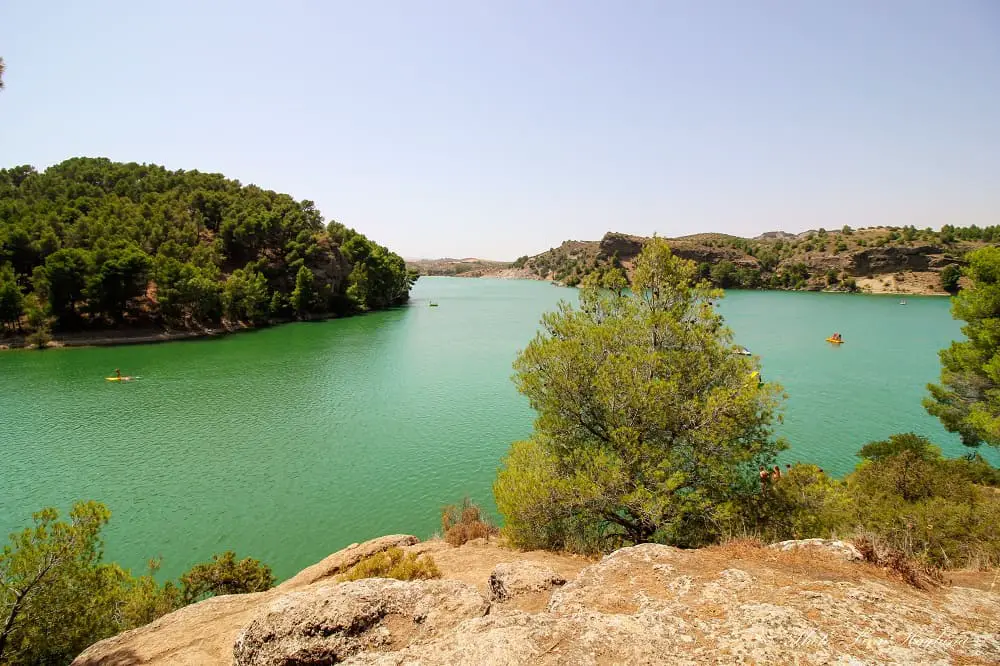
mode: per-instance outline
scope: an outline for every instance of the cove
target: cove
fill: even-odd
[[[226,548],[266,561],[281,579],[355,541],[402,531],[427,538],[437,529],[438,508],[468,495],[492,509],[491,483],[510,442],[530,435],[533,414],[510,380],[513,357],[536,333],[540,316],[563,299],[575,301],[577,292],[541,282],[421,277],[408,307],[342,320],[293,324],[217,339],[117,347],[0,353],[0,535],[27,525],[31,512],[52,504],[64,511],[76,499],[98,499],[115,514],[106,532],[106,557],[138,570],[149,557],[164,556],[163,575],[172,576]],[[952,456],[966,450],[920,407],[926,384],[939,376],[937,351],[961,334],[944,298],[908,297],[905,307],[894,297],[788,292],[730,292],[719,306],[738,341],[762,357],[764,378],[782,383],[789,395],[780,432],[791,444],[782,461],[814,462],[835,475],[849,472],[863,443],[897,432],[912,431],[928,436]],[[143,379],[123,386],[103,381],[115,367]],[[847,343],[836,348],[823,340],[837,330]],[[996,465],[996,450],[981,452]]]

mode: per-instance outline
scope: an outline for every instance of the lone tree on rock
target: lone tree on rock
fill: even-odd
[[[543,318],[543,330],[515,360],[516,384],[538,413],[532,438],[513,444],[495,483],[494,493],[510,539],[519,546],[597,551],[625,542],[657,541],[679,545],[698,545],[717,538],[721,524],[741,502],[757,493],[757,466],[771,465],[783,444],[773,438],[772,427],[782,396],[780,386],[759,382],[757,360],[734,353],[733,336],[711,304],[723,295],[703,282],[695,283],[696,264],[672,255],[666,241],[654,237],[638,257],[631,291],[625,290],[620,271],[588,276],[581,288],[579,309],[564,303]]]
[[[942,366],[940,384],[929,384],[930,397],[924,399],[924,406],[932,415],[937,416],[948,430],[960,434],[963,444],[973,447],[985,442],[994,446],[1000,446],[1000,247],[985,247],[970,254],[966,272],[972,284],[970,289],[963,290],[951,300],[953,318],[964,320],[967,324],[961,329],[967,340],[954,342],[939,353]]]

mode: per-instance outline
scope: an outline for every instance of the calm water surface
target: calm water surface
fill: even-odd
[[[540,314],[577,293],[541,282],[421,278],[408,308],[330,322],[294,324],[220,339],[139,346],[0,353],[0,535],[25,525],[32,511],[51,504],[66,509],[73,500],[92,497],[108,504],[114,515],[107,533],[106,554],[126,566],[140,569],[148,557],[164,556],[164,574],[172,576],[226,548],[263,559],[283,578],[349,543],[399,531],[427,537],[437,528],[437,508],[467,494],[492,507],[491,485],[499,461],[511,441],[530,435],[533,414],[510,382],[511,361],[536,331]],[[896,298],[807,293],[731,292],[721,306],[740,343],[762,356],[765,378],[783,383],[789,395],[782,433],[793,445],[783,459],[814,462],[839,475],[853,468],[855,451],[866,441],[909,429],[931,437],[953,455],[964,451],[920,406],[925,384],[938,376],[937,350],[959,335],[945,299],[909,297],[904,308]],[[120,386],[103,380],[116,366],[142,380]],[[848,341],[838,349],[823,341],[834,330]]]

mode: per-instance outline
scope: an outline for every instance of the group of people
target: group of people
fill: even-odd
[[[839,332],[836,332],[831,336],[830,340],[840,341],[842,340],[842,336]]]
[[[781,477],[781,471],[779,466],[776,465],[770,470],[763,466],[760,466],[759,471],[759,475],[761,483],[761,487],[764,488],[769,483],[778,481]],[[786,463],[786,469],[790,471],[791,465]]]
[[[763,466],[759,466],[759,475],[761,486],[761,490],[764,491],[770,483],[774,483],[780,480],[782,476],[782,473],[779,465],[775,465],[771,470]],[[785,463],[786,472],[791,472],[792,465]],[[824,472],[823,468],[817,466],[816,470],[820,473]]]

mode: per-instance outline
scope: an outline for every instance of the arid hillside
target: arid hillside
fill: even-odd
[[[880,227],[855,230],[845,226],[839,231],[816,230],[794,235],[781,232],[770,232],[752,239],[718,234],[702,234],[668,239],[675,254],[696,262],[703,277],[722,287],[780,289],[862,291],[893,293],[945,294],[949,276],[941,274],[950,265],[960,265],[967,252],[992,242],[992,233],[967,229],[936,231],[927,229]],[[511,267],[484,271],[480,275],[548,280],[572,286],[577,284],[588,274],[617,264],[628,271],[645,242],[646,238],[609,231],[600,241],[567,241],[558,247],[531,257],[521,257]]]

